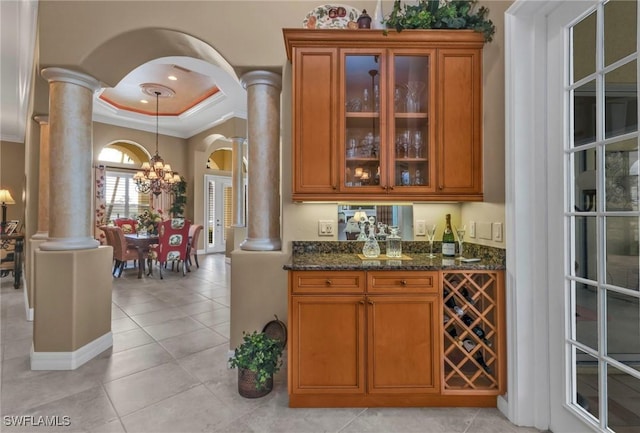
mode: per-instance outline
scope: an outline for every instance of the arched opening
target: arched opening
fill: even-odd
[[[135,218],[149,208],[153,207],[152,196],[137,191],[133,176],[142,162],[149,160],[149,154],[139,144],[125,140],[121,140],[106,145],[100,152],[98,156],[100,175],[103,181],[101,190],[96,196],[98,201],[95,209],[103,209],[102,222],[108,224],[119,218]]]

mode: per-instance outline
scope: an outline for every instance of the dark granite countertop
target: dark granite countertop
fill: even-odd
[[[506,269],[504,250],[486,247],[474,246],[470,244],[465,244],[465,257],[478,257],[481,261],[464,263],[457,259],[443,258],[434,242],[435,258],[429,258],[428,250],[424,251],[424,243],[408,242],[403,244],[403,255],[408,256],[411,260],[388,259],[384,254],[384,248],[379,257],[374,259],[362,259],[357,254],[361,252],[362,242],[294,242],[291,261],[282,268],[286,270],[324,270],[328,271],[345,270],[439,270],[447,269],[466,270],[502,270]]]

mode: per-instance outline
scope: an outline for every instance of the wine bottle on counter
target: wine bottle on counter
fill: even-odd
[[[486,334],[482,328],[477,325],[476,325],[471,328],[471,329],[473,333],[483,340],[483,342],[488,345],[487,346],[491,347],[491,342],[486,338]],[[464,323],[468,326],[471,326],[473,319],[466,314],[464,314],[461,318]]]
[[[462,316],[464,315],[464,311],[458,306],[457,305],[453,296],[449,297],[445,302],[445,305],[454,311],[458,316]],[[450,292],[446,289],[444,289],[443,294],[445,298],[449,295]]]
[[[443,257],[455,257],[455,240],[453,232],[451,225],[451,215],[446,213],[446,223],[445,228],[443,233],[442,244],[442,253]]]

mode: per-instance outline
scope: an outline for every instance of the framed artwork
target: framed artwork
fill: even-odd
[[[19,220],[11,220],[7,222],[6,229],[6,234],[9,235],[13,234],[17,229],[19,224]]]

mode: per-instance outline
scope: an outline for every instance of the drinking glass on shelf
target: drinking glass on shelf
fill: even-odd
[[[429,241],[430,247],[430,254],[426,257],[431,258],[437,257],[433,254],[433,244],[435,237],[436,229],[437,225],[435,224],[430,224],[426,226],[426,230],[427,240]]]
[[[464,259],[464,257],[462,253],[463,251],[463,245],[464,237],[466,230],[466,224],[465,226],[459,227],[454,227],[454,229],[458,237],[459,251],[459,255],[458,260],[460,260]]]

